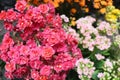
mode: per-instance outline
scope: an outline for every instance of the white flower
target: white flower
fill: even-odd
[[[111,72],[113,68],[113,66],[112,61],[111,63],[109,59],[108,58],[105,62],[104,66],[107,70],[107,71]]]
[[[119,73],[120,71],[120,66],[118,69]]]
[[[69,18],[65,15],[61,15],[61,17],[65,22],[69,22]]]
[[[98,73],[97,77],[99,78],[103,78],[105,76],[104,73]]]
[[[106,58],[100,54],[95,54],[95,58],[96,56],[97,60],[101,60]]]

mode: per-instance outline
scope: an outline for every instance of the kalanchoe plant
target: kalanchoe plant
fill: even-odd
[[[120,65],[118,65],[119,63],[119,56],[115,56],[114,55],[118,54],[119,55],[119,49],[120,51],[119,44],[119,35],[117,34],[117,30],[112,28],[112,26],[109,22],[105,21],[101,21],[100,19],[98,23],[96,20],[96,19],[90,16],[86,16],[86,17],[79,18],[76,22],[76,27],[78,28],[72,27],[65,27],[66,31],[70,34],[74,36],[78,41],[79,39],[79,46],[81,49],[84,58],[79,59],[76,63],[76,66],[75,71],[79,74],[77,74],[79,79],[82,80],[119,80],[119,69]],[[67,22],[68,23],[66,23],[63,18],[64,24],[69,26],[71,24]],[[117,60],[113,60],[113,55],[115,58]],[[113,52],[110,51],[114,50],[113,51]],[[75,80],[77,79],[75,78],[74,78]],[[114,48],[115,50],[112,49]]]
[[[42,4],[37,7],[31,6],[27,7],[26,8],[27,4],[25,0],[18,0],[15,6],[15,10],[11,9],[10,9],[6,11],[1,11],[0,16],[0,20],[4,20],[4,26],[7,31],[3,38],[2,42],[0,45],[0,59],[1,59],[6,63],[5,66],[5,74],[6,78],[11,79],[16,79],[14,78],[29,80],[33,79],[36,80],[65,80],[67,74],[69,70],[74,68],[76,60],[77,60],[82,57],[81,51],[78,47],[78,41],[75,37],[70,34],[66,33],[66,32],[62,27],[62,20],[59,15],[55,15],[55,11],[53,5],[49,4]]]

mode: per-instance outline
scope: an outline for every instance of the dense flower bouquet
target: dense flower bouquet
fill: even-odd
[[[28,4],[29,1],[35,3],[39,2],[39,0],[17,0],[17,2],[14,9],[9,9],[6,11],[1,11],[0,16],[0,20],[2,20],[5,28],[6,32],[4,36],[0,45],[0,58],[5,64],[5,69],[4,74],[6,78],[11,80],[15,79],[26,80],[120,80],[120,38],[119,30],[120,26],[119,20],[120,16],[120,10],[114,7],[115,6],[110,6],[106,5],[106,1],[112,3],[112,0],[93,0],[94,7],[98,7],[102,10],[102,4],[106,11],[105,14],[101,19],[99,15],[91,15],[83,17],[79,16],[75,16],[77,20],[73,17],[74,13],[69,19],[65,14],[61,15],[57,14],[54,8],[55,4],[53,3],[56,1],[64,3],[75,3],[81,2],[79,0],[75,0],[71,2],[71,0],[63,1],[65,0],[43,0],[48,4],[41,3],[34,5]],[[69,17],[72,13],[68,11],[69,13],[65,12]],[[91,1],[89,0],[83,0],[84,5],[86,1]],[[62,14],[61,10],[65,11],[61,8],[59,13]],[[52,3],[47,3],[49,1]],[[73,8],[73,12],[75,11]],[[109,6],[106,8],[104,7]],[[85,5],[82,6],[85,7]]]
[[[15,79],[15,78],[28,80],[32,79],[37,80],[65,80],[67,74],[69,70],[74,68],[77,59],[82,58],[81,50],[78,47],[78,42],[76,38],[70,34],[67,33],[62,27],[62,20],[60,16],[55,14],[55,11],[53,5],[49,4],[42,4],[37,7],[32,6],[26,7],[27,4],[25,0],[18,0],[15,6],[15,10],[11,9],[10,9],[6,11],[1,11],[0,16],[0,20],[4,20],[4,26],[7,31],[3,38],[2,42],[0,46],[0,59],[1,59],[6,63],[5,66],[5,74],[6,78],[11,79]]]

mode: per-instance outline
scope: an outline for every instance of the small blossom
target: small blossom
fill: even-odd
[[[103,79],[105,75],[103,74],[105,73],[98,73],[97,77],[101,79],[102,77]]]
[[[49,10],[49,8],[47,4],[42,4],[38,6],[38,10],[40,10],[40,12],[46,14]]]
[[[27,3],[25,0],[21,0],[17,1],[17,3],[15,5],[15,9],[21,12],[22,12],[26,9]]]
[[[45,76],[49,76],[51,72],[51,67],[50,66],[46,66],[46,65],[42,67],[40,71],[40,74]]]
[[[12,72],[16,69],[15,64],[16,63],[11,62],[13,63],[9,62],[11,63],[6,63],[5,67],[6,71],[11,72]]]
[[[65,15],[61,15],[61,17],[64,21],[65,22],[69,22],[69,18]]]
[[[95,54],[95,58],[96,56],[97,60],[101,60],[106,58],[100,54]]]
[[[45,46],[44,48],[43,46],[43,52],[41,56],[45,59],[47,60],[51,59],[51,58],[55,53],[55,52],[52,47]]]

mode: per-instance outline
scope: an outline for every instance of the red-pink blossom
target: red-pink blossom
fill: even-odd
[[[42,53],[43,53],[40,47],[35,47],[37,48],[33,48],[29,51],[30,59],[31,60],[39,60]]]
[[[12,74],[17,78],[26,78],[27,76],[30,72],[28,68],[26,67],[20,67]]]
[[[29,50],[30,50],[29,46],[21,45],[20,48],[20,55],[27,56],[29,55]]]
[[[39,70],[42,64],[43,63],[39,60],[33,60],[29,62],[31,68]]]
[[[46,14],[49,10],[49,8],[47,4],[42,4],[38,6],[38,11],[39,9],[41,13]]]
[[[5,20],[6,22],[6,11],[4,11],[2,10],[0,14],[0,20]]]
[[[12,31],[14,26],[13,27],[12,23],[5,21],[4,24],[5,29],[9,31]]]
[[[5,72],[5,77],[7,77],[9,79],[13,79],[14,78],[12,73],[10,72]]]
[[[42,49],[42,51],[43,51],[41,56],[46,60],[50,60],[51,58],[55,53],[54,49],[52,47],[48,46],[44,46]]]
[[[39,77],[40,76],[38,71],[34,70],[32,70],[31,73],[31,78],[35,79]]]
[[[75,61],[82,57],[81,51],[78,47],[78,43],[77,39],[73,36],[66,33],[66,32],[62,27],[62,20],[60,16],[55,14],[55,10],[52,4],[39,4],[41,5],[37,7],[31,6],[28,7],[30,8],[26,8],[27,2],[26,4],[26,0],[18,0],[15,6],[15,11],[12,9],[6,11],[2,11],[0,14],[0,20],[4,21],[5,28],[7,32],[4,36],[1,44],[0,45],[0,59],[1,59],[6,63],[5,68],[6,77],[9,79],[21,78],[27,80],[32,80],[30,79],[39,80],[65,80],[67,72],[71,69],[73,69],[75,64]]]
[[[52,71],[51,72],[51,67],[50,66],[46,66],[46,65],[42,67],[40,71],[40,74],[45,76],[49,76],[50,75]]]
[[[7,14],[6,12],[6,17],[7,21],[13,21],[17,19],[17,13],[12,9],[8,9]]]
[[[19,11],[19,12],[23,12],[26,8],[27,6],[27,2],[24,0],[20,0],[16,2],[18,3],[15,4],[15,9]]]
[[[9,72],[13,72],[16,68],[16,67],[15,63],[11,62],[7,62],[5,66],[5,70]]]
[[[21,65],[28,64],[28,60],[29,60],[27,57],[21,56],[15,60],[18,60],[16,61],[17,63],[17,64]]]

